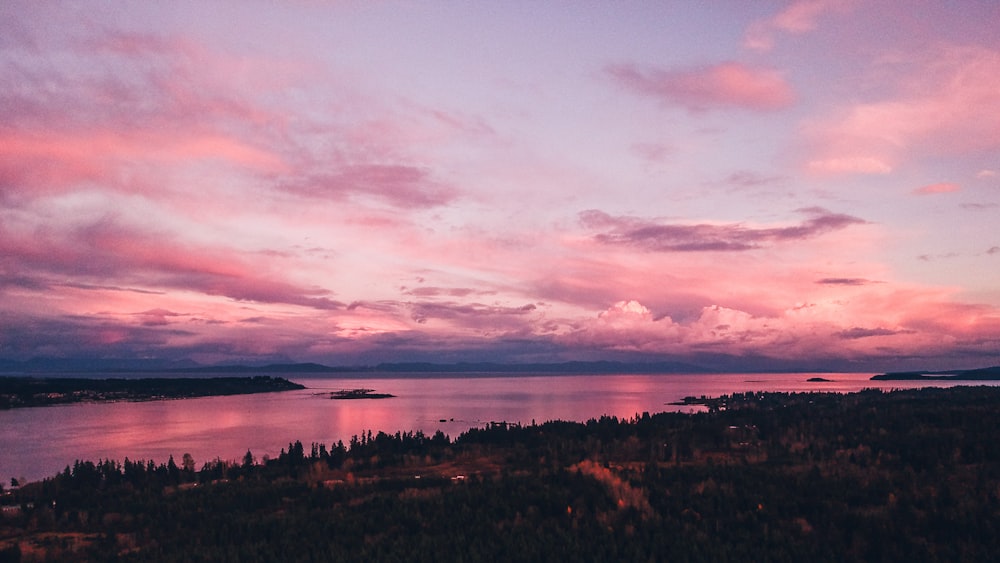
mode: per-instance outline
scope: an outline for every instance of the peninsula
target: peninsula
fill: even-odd
[[[924,372],[913,371],[909,372],[891,372],[873,376],[870,380],[889,381],[918,381],[922,380],[939,381],[993,381],[1000,380],[1000,365],[978,369]]]
[[[0,377],[0,410],[25,407],[33,407],[84,402],[138,401],[261,393],[304,389],[304,386],[279,377],[265,376],[248,377],[178,378],[99,379],[67,378]]]

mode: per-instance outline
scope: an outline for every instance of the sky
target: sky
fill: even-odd
[[[993,1],[513,2],[41,2],[10,0],[0,3],[0,358],[120,358],[224,364],[296,361],[348,366],[407,361],[454,362],[677,361],[726,370],[780,368],[851,370],[976,367],[1000,364],[1000,4]]]

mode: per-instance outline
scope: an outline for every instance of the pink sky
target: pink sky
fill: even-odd
[[[0,11],[0,359],[47,357],[190,359],[204,363],[308,361],[345,365],[398,361],[676,360],[727,369],[779,366],[864,370],[900,367],[975,367],[1000,363],[1000,5],[988,0],[957,3],[808,0],[787,2],[540,3],[246,2],[181,3],[5,2]]]

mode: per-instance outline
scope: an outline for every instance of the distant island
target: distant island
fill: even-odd
[[[252,377],[181,378],[98,379],[68,378],[0,377],[0,410],[85,402],[139,401],[210,396],[249,394],[304,389],[304,386],[279,377],[256,376]]]
[[[392,398],[396,396],[388,393],[376,393],[374,389],[361,388],[357,389],[341,390],[330,393],[330,398],[338,400],[363,399],[377,399]]]
[[[993,381],[1000,380],[1000,365],[991,367],[967,370],[938,371],[920,372],[913,371],[907,372],[891,372],[873,376],[870,380],[889,381],[919,381],[923,380],[938,381]]]

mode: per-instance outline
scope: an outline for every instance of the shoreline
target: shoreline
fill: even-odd
[[[150,378],[128,379],[115,378],[99,379],[58,377],[54,378],[20,377],[0,376],[0,410],[40,407],[84,403],[135,402],[263,393],[305,389],[303,385],[278,377],[267,376],[199,378]]]

